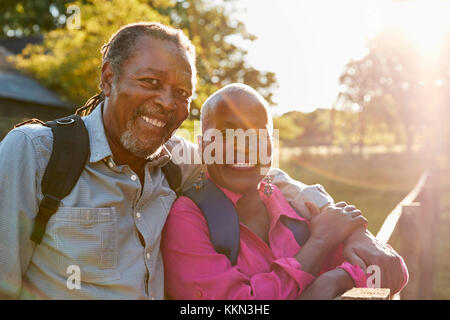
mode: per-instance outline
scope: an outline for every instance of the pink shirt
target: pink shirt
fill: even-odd
[[[291,207],[278,188],[274,185],[272,196],[266,196],[263,192],[263,182],[260,189],[260,196],[265,205],[270,216],[269,242],[270,247],[244,224],[240,223],[240,248],[236,265],[232,265],[227,256],[216,252],[210,240],[209,232],[206,220],[200,210],[192,200],[183,196],[177,199],[173,205],[163,231],[161,246],[165,268],[165,280],[166,292],[174,299],[221,299],[225,300],[244,299],[296,299],[315,278],[312,274],[302,271],[301,265],[294,257],[301,248],[295,239],[291,231],[280,221],[280,216],[284,215],[297,220],[304,220]],[[356,285],[365,286],[365,276],[359,267],[345,263],[343,268],[352,275]],[[333,269],[343,263],[342,253],[341,245],[323,267],[321,273]],[[219,186],[235,205],[241,196]]]

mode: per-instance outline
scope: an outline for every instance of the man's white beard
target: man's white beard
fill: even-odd
[[[131,119],[127,124],[127,129],[121,136],[120,140],[123,147],[137,157],[144,158],[148,160],[151,160],[155,158],[161,153],[162,145],[158,146],[155,150],[150,150],[141,144],[139,143],[139,139],[134,136],[133,128],[133,122]]]

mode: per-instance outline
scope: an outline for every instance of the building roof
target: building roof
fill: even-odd
[[[45,105],[73,109],[72,105],[64,101],[55,94],[41,85],[35,80],[26,76],[16,73],[0,70],[0,97],[29,102]]]
[[[0,98],[5,98],[35,103],[38,104],[70,109],[74,109],[73,105],[62,100],[59,96],[43,86],[36,80],[28,76],[22,74],[7,61],[6,57],[12,54],[11,52],[4,47],[0,46]]]
[[[10,52],[13,54],[17,54],[21,53],[24,48],[29,44],[41,44],[43,41],[43,35],[37,34],[39,35],[34,35],[20,38],[14,37],[0,38],[0,46],[4,47],[5,48]]]

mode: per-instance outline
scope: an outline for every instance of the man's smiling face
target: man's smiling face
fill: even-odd
[[[192,69],[186,52],[170,41],[157,39],[150,36],[141,36],[136,43],[134,55],[123,63],[120,74],[112,76],[110,90],[103,90],[108,98],[105,113],[105,128],[107,136],[134,156],[141,158],[147,158],[158,153],[161,147],[188,116],[190,100],[192,95],[193,88]],[[104,77],[108,82],[107,72],[110,64],[103,69]]]

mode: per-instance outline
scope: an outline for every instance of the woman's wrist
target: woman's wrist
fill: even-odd
[[[345,270],[341,269],[335,269],[336,275],[338,282],[338,288],[344,292],[348,290],[349,290],[355,286],[354,282],[352,278]]]
[[[311,237],[306,241],[308,242],[324,251],[331,252],[336,246],[336,244],[329,240],[317,237],[313,235],[311,235]]]
[[[339,296],[353,287],[353,282],[351,278],[344,270],[338,269],[334,269],[329,271],[322,274],[314,280],[298,298],[300,300],[330,300],[335,298]]]
[[[302,267],[302,270],[316,276],[320,273],[321,267],[331,252],[332,249],[327,242],[315,238],[311,236],[307,241],[301,248],[295,257]]]
[[[326,274],[326,279],[330,285],[334,286],[334,292],[335,296],[338,296],[349,290],[354,287],[354,282],[350,275],[344,270],[342,269],[333,269],[324,274],[325,276]]]

